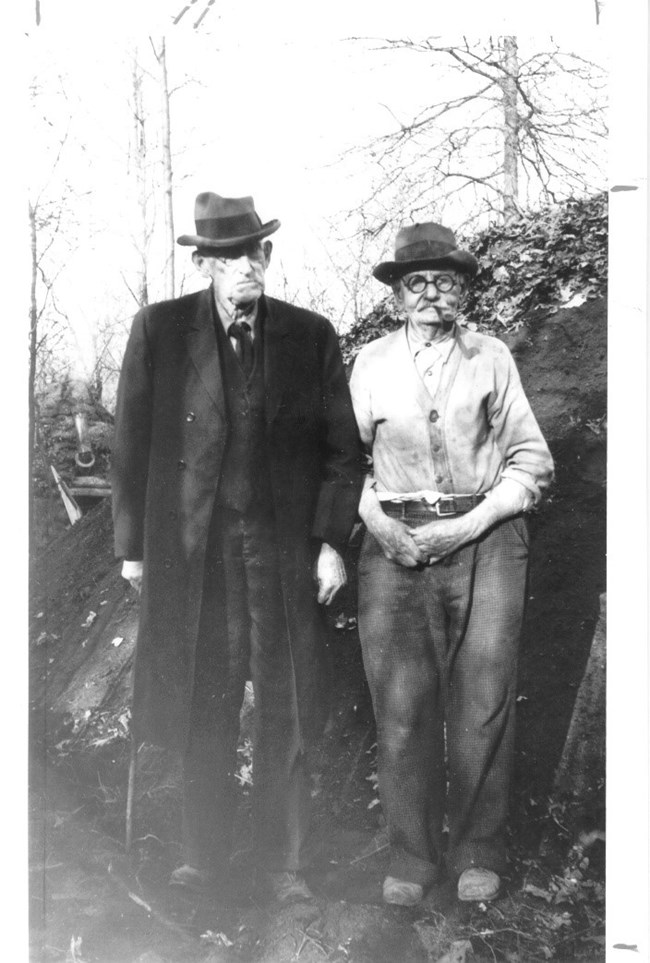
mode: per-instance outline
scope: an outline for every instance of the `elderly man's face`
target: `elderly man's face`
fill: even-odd
[[[194,263],[201,274],[212,280],[217,301],[239,308],[254,304],[264,292],[266,269],[270,261],[272,246],[270,241],[261,242],[257,241],[234,248],[225,249],[217,254],[205,255],[195,251],[193,257]]]
[[[429,338],[449,327],[457,316],[459,305],[464,289],[462,278],[455,272],[447,270],[424,269],[411,272],[401,278],[395,292],[395,297],[399,307],[404,310],[412,327],[424,337]]]

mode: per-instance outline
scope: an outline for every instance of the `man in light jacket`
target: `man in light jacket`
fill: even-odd
[[[478,265],[473,255],[458,249],[452,231],[435,223],[408,225],[397,233],[394,260],[381,263],[373,272],[377,279],[392,286],[396,302],[408,319],[401,329],[364,346],[356,359],[350,385],[361,438],[372,459],[359,510],[366,527],[359,568],[359,631],[377,724],[379,791],[389,830],[391,861],[382,891],[386,903],[415,905],[446,870],[456,879],[460,900],[488,900],[497,897],[506,865],[505,837],[513,753],[517,652],[524,608],[529,540],[525,512],[537,503],[553,476],[552,458],[522,388],[513,359],[501,340],[461,328],[456,322],[459,306]],[[448,815],[448,844],[443,857],[443,820]]]

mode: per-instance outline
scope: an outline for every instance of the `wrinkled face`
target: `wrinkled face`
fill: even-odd
[[[265,280],[265,272],[270,260],[272,245],[270,241],[256,241],[233,248],[223,249],[214,254],[203,254],[197,251],[193,255],[193,260],[200,273],[212,280],[217,301],[240,308],[255,303],[264,292]]]
[[[465,290],[465,282],[462,274],[449,270],[423,269],[405,274],[395,285],[394,292],[397,304],[407,315],[410,324],[423,335],[430,336],[435,329],[449,328],[456,318],[462,296]]]

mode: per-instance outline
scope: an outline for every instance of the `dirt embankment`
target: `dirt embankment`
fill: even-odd
[[[512,822],[512,872],[507,897],[488,909],[460,907],[443,885],[415,912],[383,907],[379,893],[385,858],[379,805],[374,790],[373,722],[355,628],[354,547],[350,549],[351,586],[330,617],[336,700],[332,726],[323,744],[320,773],[314,784],[315,826],[313,887],[318,899],[313,907],[275,912],[252,902],[224,908],[200,903],[170,905],[165,878],[177,855],[179,800],[174,761],[152,752],[142,757],[135,802],[134,851],[129,861],[123,851],[130,674],[137,622],[137,599],[121,577],[112,553],[109,505],[103,504],[50,544],[34,561],[32,577],[31,705],[33,960],[75,963],[165,963],[200,960],[281,963],[323,960],[358,963],[405,963],[439,959],[453,944],[471,960],[602,959],[603,871],[598,835],[602,818],[604,771],[592,772],[578,811],[554,791],[553,779],[590,649],[605,580],[606,350],[605,303],[601,298],[554,314],[535,316],[507,339],[520,367],[522,380],[556,460],[557,482],[545,503],[532,517],[533,539],[528,603],[519,676],[517,763]],[[246,744],[242,743],[241,867],[247,862]],[[603,743],[605,718],[595,717],[589,738]]]

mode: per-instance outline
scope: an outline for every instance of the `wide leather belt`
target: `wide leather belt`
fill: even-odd
[[[470,511],[484,500],[486,496],[482,494],[466,494],[443,495],[434,503],[430,503],[424,500],[390,501],[382,501],[381,505],[386,514],[398,517],[414,513],[426,513],[442,517],[452,516],[466,513]]]

